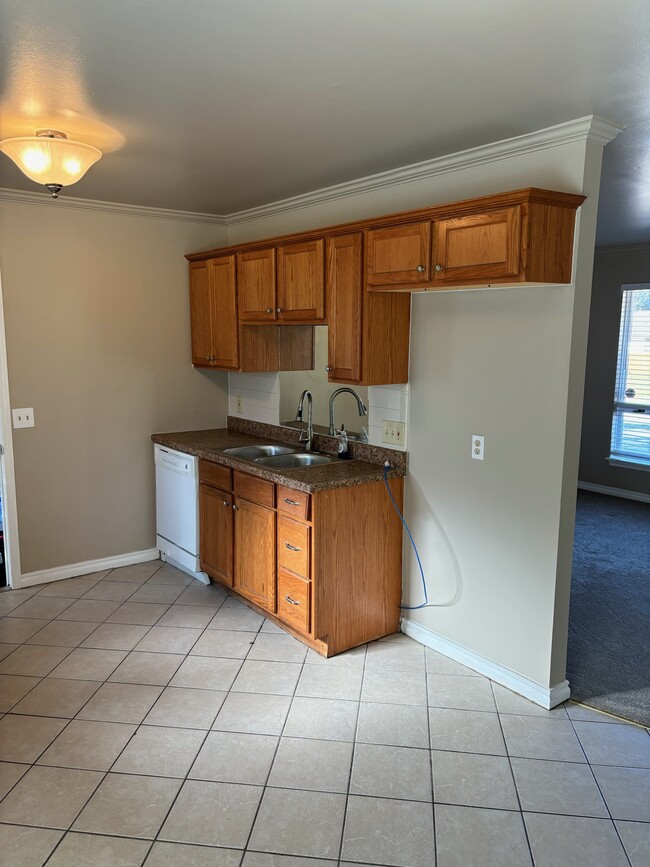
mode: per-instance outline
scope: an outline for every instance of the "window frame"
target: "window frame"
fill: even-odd
[[[631,310],[633,293],[639,291],[650,291],[650,283],[621,284],[621,314],[616,361],[616,371],[611,429],[610,434],[610,453],[607,459],[612,466],[646,471],[650,471],[650,457],[630,451],[625,451],[622,446],[622,423],[625,415],[639,413],[650,419],[650,402],[633,400],[625,396],[625,388],[629,363],[629,347],[632,328]]]

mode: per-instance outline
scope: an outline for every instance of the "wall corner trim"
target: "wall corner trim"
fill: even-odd
[[[569,682],[565,680],[549,688],[541,685],[457,643],[445,638],[411,619],[403,618],[401,625],[401,631],[423,644],[483,675],[546,709],[551,709],[570,698]]]
[[[21,576],[20,580],[15,582],[15,589],[37,585],[116,568],[159,559],[159,552],[157,548],[143,550],[99,559],[79,562],[74,564],[26,573]]]
[[[288,212],[337,200],[365,194],[400,184],[420,182],[424,179],[489,163],[532,152],[560,146],[578,141],[593,140],[603,145],[614,139],[622,130],[621,126],[596,116],[590,115],[526,134],[465,150],[338,184],[274,202],[228,214],[226,218],[228,226],[250,222]]]
[[[0,187],[0,201],[22,204],[38,205],[59,209],[73,209],[86,211],[105,212],[124,216],[141,217],[213,224],[226,228],[229,220],[223,215],[212,214],[133,205],[70,197],[63,197],[54,201],[45,193],[26,191]]]

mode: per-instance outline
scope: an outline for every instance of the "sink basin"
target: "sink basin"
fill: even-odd
[[[296,469],[321,465],[336,461],[337,457],[333,456],[310,453],[285,453],[256,459],[256,463],[272,468],[283,469]]]
[[[296,449],[290,446],[274,444],[261,444],[259,445],[253,445],[227,448],[223,450],[224,454],[234,457],[252,461],[269,456],[282,456],[294,453]]]

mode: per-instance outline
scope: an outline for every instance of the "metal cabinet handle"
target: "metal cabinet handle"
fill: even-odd
[[[277,307],[276,310],[277,313],[282,313],[284,312],[284,308],[280,307]]]
[[[298,605],[302,604],[300,602],[293,599],[288,595],[285,595],[285,600],[291,604],[294,605]]]
[[[223,506],[228,508],[229,504],[227,500],[223,500]]]
[[[434,270],[437,272],[444,270],[444,266],[440,264],[436,264]]]
[[[327,372],[331,372],[334,369],[333,366],[329,366],[329,365],[325,367],[325,371]]]
[[[240,507],[238,505],[234,504],[232,506],[233,511],[234,510],[239,510]]]
[[[299,506],[301,505],[299,501],[297,501],[287,498],[284,499],[285,503],[292,506]]]
[[[271,307],[267,307],[266,309],[266,313],[268,314],[272,314],[273,313],[273,309]]]
[[[298,547],[296,547],[287,542],[285,542],[285,547],[289,550],[296,552],[299,552],[301,549]]]
[[[421,273],[425,271],[425,266],[421,264],[416,267],[417,272]]]

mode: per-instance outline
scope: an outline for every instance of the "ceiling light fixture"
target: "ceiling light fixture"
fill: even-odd
[[[51,193],[53,198],[57,198],[61,189],[80,180],[91,166],[101,158],[102,152],[93,146],[76,141],[69,140],[66,134],[58,130],[39,129],[34,136],[10,138],[0,142],[0,151],[4,152],[21,170],[29,179],[37,183],[44,184]]]

